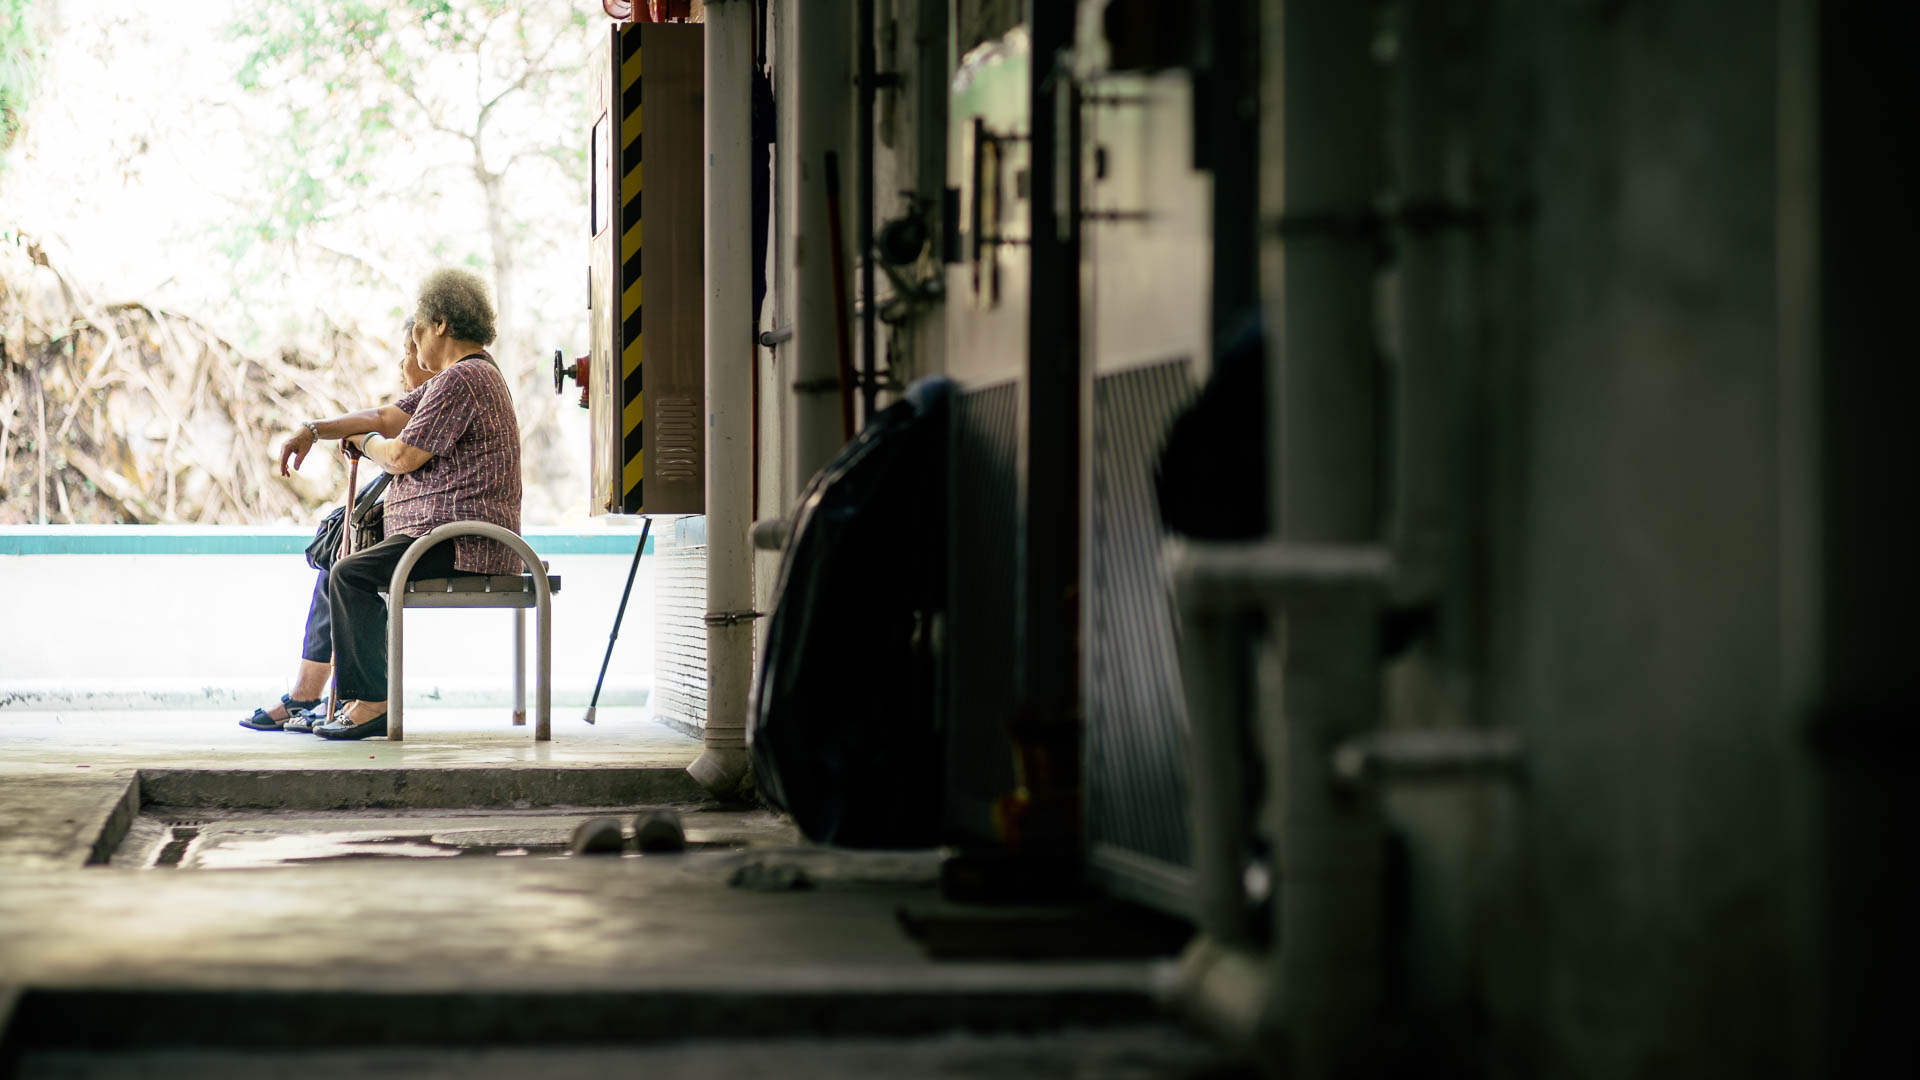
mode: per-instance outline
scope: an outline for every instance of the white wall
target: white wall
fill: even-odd
[[[316,575],[299,555],[143,555],[51,554],[0,557],[0,707],[197,707],[265,704],[289,688],[299,659],[304,620]],[[512,641],[510,611],[409,610],[406,655],[407,700],[414,704],[504,704],[511,696]],[[585,705],[593,688],[631,559],[622,555],[556,555],[547,558],[563,585],[553,601],[553,699],[556,705]],[[653,594],[650,558],[643,560],[608,671],[601,704],[642,704],[651,679]],[[534,650],[533,615],[528,613],[529,664]]]

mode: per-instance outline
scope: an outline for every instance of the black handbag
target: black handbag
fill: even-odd
[[[354,507],[354,550],[359,551],[384,539],[384,503],[377,501],[391,480],[391,476],[383,473],[361,490]],[[338,555],[341,547],[344,507],[334,507],[322,521],[306,551],[307,562],[316,570],[330,570]]]

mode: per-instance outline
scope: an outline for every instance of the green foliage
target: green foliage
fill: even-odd
[[[378,177],[391,176],[394,157],[414,153],[427,157],[421,169],[464,167],[483,187],[524,161],[545,159],[584,177],[570,144],[580,141],[569,125],[555,125],[545,145],[492,155],[500,114],[528,101],[549,109],[557,81],[570,92],[580,79],[578,42],[588,22],[580,6],[508,3],[504,0],[264,0],[227,28],[249,50],[235,77],[242,89],[287,103],[286,124],[263,159],[271,162],[262,178],[271,201],[263,220],[243,226],[238,244],[295,237],[311,226],[363,207],[367,196],[384,199],[397,193],[378,191]]]
[[[44,53],[44,46],[35,31],[35,17],[31,10],[31,0],[0,0],[0,170],[5,166],[6,153],[22,131]]]

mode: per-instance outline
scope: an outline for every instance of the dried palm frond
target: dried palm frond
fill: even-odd
[[[311,344],[266,355],[251,355],[189,316],[142,302],[98,302],[54,265],[38,246],[18,237],[0,244],[0,523],[306,523],[336,498],[345,478],[343,466],[322,448],[291,479],[278,476],[278,446],[300,420],[364,408],[392,389],[391,344],[333,327]]]

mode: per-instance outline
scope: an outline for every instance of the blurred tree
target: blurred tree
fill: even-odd
[[[4,169],[8,150],[17,139],[24,125],[26,111],[34,86],[43,52],[43,45],[36,29],[35,16],[30,0],[0,0],[0,169]]]
[[[247,51],[235,77],[248,96],[269,104],[276,123],[252,156],[260,166],[239,219],[236,258],[262,243],[273,253],[264,264],[291,265],[316,252],[352,265],[360,282],[392,295],[400,313],[421,270],[433,263],[464,262],[491,274],[502,334],[495,351],[519,373],[517,392],[530,474],[559,480],[575,468],[564,449],[552,397],[540,393],[535,340],[569,331],[543,317],[556,297],[575,297],[552,268],[581,243],[586,196],[584,74],[590,27],[588,5],[490,0],[267,0],[247,6],[228,31]],[[533,518],[565,513],[574,491],[537,495],[553,504],[527,507]]]
[[[371,202],[397,199],[431,209],[449,172],[473,183],[483,199],[486,254],[504,327],[519,326],[519,270],[523,246],[558,240],[533,234],[542,222],[530,221],[511,191],[524,173],[542,169],[544,181],[585,191],[585,140],[578,130],[588,18],[582,5],[508,3],[504,0],[269,0],[250,7],[230,31],[252,47],[237,77],[244,88],[285,101],[287,123],[267,177],[271,201],[265,219],[250,226],[262,237],[292,236],[316,222],[363,210]],[[381,166],[411,156],[421,168],[412,177]]]

